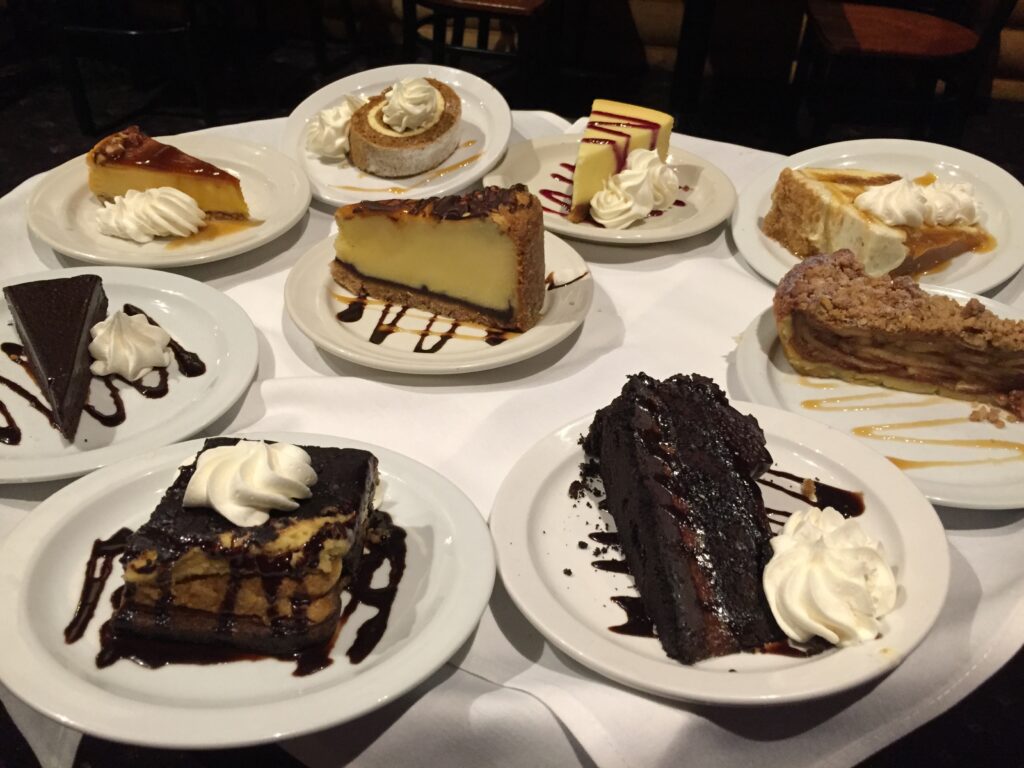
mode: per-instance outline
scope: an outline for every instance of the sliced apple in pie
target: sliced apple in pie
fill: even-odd
[[[810,376],[836,378],[859,384],[876,385],[913,392],[933,394],[996,405],[1024,418],[1024,322],[999,318],[974,297],[963,305],[949,297],[927,293],[908,277],[868,276],[856,256],[849,250],[808,258],[793,268],[781,281],[774,297],[774,316],[785,355],[796,372]]]

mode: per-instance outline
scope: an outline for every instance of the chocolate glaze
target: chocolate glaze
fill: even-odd
[[[613,559],[611,560],[594,560],[591,564],[595,569],[610,572],[626,574],[630,573],[627,562],[623,559]]]
[[[95,162],[100,165],[108,163],[124,165],[142,165],[155,169],[219,179],[237,184],[235,178],[209,163],[188,155],[174,147],[157,142],[145,134],[136,126],[130,126],[124,130],[113,134],[96,146],[91,153]]]
[[[92,619],[108,578],[112,570],[113,560],[123,554],[128,538],[132,532],[127,528],[122,528],[107,540],[98,539],[94,541],[86,568],[81,595],[72,619],[64,630],[65,642],[71,644],[80,639]],[[101,565],[97,573],[97,564]]]

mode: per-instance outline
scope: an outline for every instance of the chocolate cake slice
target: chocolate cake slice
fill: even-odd
[[[52,421],[66,439],[73,440],[89,393],[91,357],[88,350],[91,327],[106,317],[107,301],[100,278],[95,275],[80,275],[75,277],[36,281],[4,287],[3,292],[25,351],[32,374],[52,410]]]
[[[318,480],[310,487],[311,497],[300,501],[295,511],[273,514],[265,524],[247,527],[237,526],[209,507],[184,507],[183,496],[199,460],[182,467],[147,522],[129,537],[123,557],[125,587],[111,623],[114,631],[162,640],[225,645],[259,653],[286,654],[330,640],[338,625],[342,590],[350,583],[358,564],[378,476],[376,456],[364,450],[300,446],[309,456]],[[199,453],[238,442],[237,438],[209,438]]]
[[[620,395],[597,414],[584,441],[585,452],[596,458],[626,559],[647,612],[668,655],[685,663],[761,647],[785,637],[773,619],[761,586],[761,573],[771,554],[771,533],[756,479],[772,462],[756,420],[731,408],[723,391],[711,380],[698,375],[677,375],[661,382],[641,373],[629,378]]]

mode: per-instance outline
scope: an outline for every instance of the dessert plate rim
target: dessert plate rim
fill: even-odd
[[[762,405],[780,409],[830,426],[841,431],[843,427],[828,420],[828,416],[814,417],[819,411],[793,412],[776,393],[774,377],[784,376],[783,385],[788,387],[793,378],[801,378],[795,371],[780,373],[772,362],[781,351],[776,349],[778,337],[772,309],[768,308],[757,315],[741,335],[733,361],[740,396]],[[941,482],[909,473],[908,477],[930,501],[939,505],[971,509],[1009,510],[1024,507],[1024,489],[1020,478],[999,484],[981,483],[973,480],[968,466],[950,472],[950,482]],[[1024,311],[987,297],[948,287],[922,286],[930,293],[947,296],[963,304],[973,298],[1001,316],[1024,321]],[[821,379],[851,390],[840,394],[852,395],[862,390],[894,393],[908,397],[927,397],[892,389],[853,384],[837,379]],[[923,408],[911,406],[906,418],[899,416],[900,410],[886,410],[886,419],[922,420],[930,417]],[[881,455],[885,443],[849,436]],[[972,401],[943,398],[946,402],[941,405],[957,405],[964,409],[972,408]],[[812,391],[800,387],[805,394]],[[1000,433],[991,437],[1006,437]]]
[[[586,241],[625,246],[651,244],[678,240],[704,233],[729,219],[736,205],[737,197],[735,187],[725,172],[706,159],[688,151],[682,145],[687,137],[674,132],[670,141],[670,155],[679,163],[699,166],[717,192],[716,202],[707,213],[702,212],[692,218],[685,219],[672,226],[638,227],[634,226],[619,230],[602,228],[591,223],[571,223],[564,216],[544,211],[544,228],[561,235]],[[555,147],[566,147],[566,160],[572,162],[575,158],[575,148],[582,133],[569,132],[555,136],[550,136],[524,141],[511,146],[500,166],[484,178],[483,184],[506,186],[515,183],[525,183],[536,196],[536,181],[542,170],[531,176],[523,169],[529,165],[528,160],[540,151]]]
[[[0,680],[35,710],[73,729],[115,741],[162,748],[214,748],[272,742],[335,726],[384,706],[425,680],[448,660],[472,633],[489,600],[495,575],[493,548],[486,524],[473,502],[447,478],[423,464],[391,449],[337,436],[274,431],[239,433],[241,437],[370,450],[380,459],[382,476],[397,478],[422,489],[415,498],[431,499],[416,508],[438,508],[430,513],[451,539],[450,548],[436,554],[422,578],[442,579],[452,596],[434,614],[416,617],[416,642],[406,642],[364,671],[315,690],[291,690],[280,700],[243,705],[207,704],[179,691],[175,699],[159,686],[160,675],[189,665],[148,670],[124,660],[104,670],[91,669],[100,682],[75,672],[84,663],[70,658],[63,663],[38,644],[41,619],[26,605],[32,557],[54,538],[68,533],[62,551],[83,553],[77,576],[82,575],[93,537],[107,536],[128,520],[112,521],[112,530],[100,529],[107,521],[102,515],[84,525],[74,523],[77,512],[111,497],[122,483],[142,483],[137,492],[147,504],[154,504],[184,457],[200,448],[203,438],[174,444],[89,474],[44,501],[0,543],[0,605],[26,622],[8,622],[0,631],[6,653],[0,655]],[[141,698],[107,689],[101,679],[125,663],[128,673],[153,675],[154,694]],[[258,664],[287,666],[287,662],[271,659],[200,667],[206,675],[216,675],[224,685],[242,685]],[[110,610],[104,598],[86,633],[94,634]],[[67,587],[73,611],[81,581]],[[334,647],[335,664],[346,663],[343,647]],[[103,595],[115,588],[120,568],[116,568]],[[393,505],[389,509],[401,525],[403,512]],[[330,667],[314,676],[294,680],[316,682],[317,676],[330,672]],[[140,522],[149,514],[151,507],[140,507]],[[404,579],[417,576],[409,565]]]
[[[968,181],[983,181],[994,188],[1005,212],[1024,208],[1024,186],[1010,174],[990,161],[966,151],[928,142],[905,139],[858,139],[813,147],[790,156],[777,158],[741,190],[731,221],[733,237],[739,255],[749,267],[770,283],[776,284],[800,260],[761,233],[758,223],[770,206],[770,196],[782,168],[824,164],[827,168],[844,161],[855,162],[858,155],[882,153],[922,159],[921,173],[933,170],[941,172],[941,165],[969,174]],[[921,277],[921,283],[979,293],[992,290],[1013,277],[1024,265],[1024,227],[1014,224],[1011,216],[1007,216],[1008,237],[999,241],[991,253],[976,254],[980,257],[992,256],[991,261],[974,271],[958,277],[942,270]],[[960,255],[950,262],[955,266]]]
[[[909,480],[886,460],[836,430],[785,411],[734,400],[731,405],[758,418],[772,450],[772,442],[800,444],[800,458],[816,465],[823,459],[857,468],[848,472],[862,478],[865,496],[885,501],[881,510],[887,524],[896,530],[900,542],[882,541],[889,548],[894,543],[903,553],[903,568],[896,574],[904,599],[889,617],[901,616],[897,627],[873,641],[800,660],[782,669],[740,669],[729,675],[723,667],[762,657],[740,653],[717,660],[714,668],[681,664],[666,657],[656,659],[615,640],[622,637],[566,608],[536,563],[560,570],[579,535],[551,531],[551,518],[542,538],[548,550],[530,540],[531,520],[545,509],[564,520],[574,512],[567,486],[552,487],[549,474],[570,463],[574,468],[585,456],[577,440],[593,420],[593,413],[578,419],[545,436],[522,456],[503,481],[491,511],[490,526],[497,553],[499,574],[515,605],[548,641],[583,665],[616,682],[647,693],[678,700],[728,706],[783,705],[827,696],[862,684],[892,671],[923,640],[937,619],[945,601],[950,575],[950,558],[944,530],[934,510]],[[655,638],[642,639],[655,645],[656,655],[663,653]],[[604,594],[590,596],[595,603],[608,599]],[[885,495],[874,493],[885,483]],[[776,464],[787,464],[777,454]]]
[[[484,147],[474,146],[471,154],[483,153],[472,165],[448,173],[438,183],[428,183],[404,196],[421,197],[451,194],[468,187],[482,178],[501,160],[508,145],[512,129],[511,109],[502,94],[488,82],[469,72],[445,65],[412,63],[393,65],[366,70],[329,83],[308,96],[292,110],[287,119],[281,141],[284,151],[297,162],[310,183],[314,197],[325,204],[340,206],[365,200],[403,196],[382,190],[378,193],[337,189],[310,170],[310,154],[305,150],[304,141],[306,127],[313,116],[323,109],[338,102],[343,96],[363,90],[373,90],[373,96],[381,89],[403,77],[433,77],[450,85],[460,94],[465,105],[467,95],[479,102],[486,121],[482,128]],[[423,174],[397,179],[377,177],[352,169],[367,180],[403,187]],[[441,165],[456,157],[458,150]]]
[[[37,280],[56,279],[87,274],[99,275],[106,286],[123,286],[127,289],[149,290],[183,299],[190,304],[203,308],[205,314],[214,316],[224,335],[227,355],[217,361],[218,378],[202,399],[191,407],[186,417],[176,418],[177,411],[155,428],[97,448],[62,457],[44,458],[5,456],[0,462],[0,484],[43,481],[73,477],[136,454],[140,451],[185,439],[203,429],[230,409],[246,392],[256,372],[259,356],[258,336],[254,325],[242,307],[221,291],[191,278],[164,271],[125,267],[76,267],[51,270],[0,280],[0,287]],[[5,388],[0,395],[9,405],[16,398],[7,398]],[[172,336],[180,338],[173,327],[168,329]],[[161,399],[155,407],[167,407]],[[132,419],[129,411],[125,424]],[[206,361],[211,368],[213,361]]]
[[[445,347],[436,354],[425,354],[390,347],[386,341],[378,346],[340,327],[340,323],[309,296],[328,290],[351,295],[333,280],[327,267],[335,256],[333,235],[314,246],[296,262],[290,271],[285,284],[285,305],[289,315],[300,331],[321,350],[351,362],[378,370],[427,375],[460,374],[493,369],[517,363],[535,356],[553,347],[569,336],[584,322],[593,299],[594,280],[587,264],[571,245],[545,230],[545,275],[556,269],[570,269],[584,277],[556,291],[547,291],[544,315],[535,327],[494,347],[481,342],[473,352],[447,356]],[[562,314],[558,319],[551,319],[556,311]]]
[[[296,225],[307,212],[311,199],[310,186],[305,174],[290,157],[271,146],[239,140],[212,132],[216,128],[156,138],[198,157],[205,157],[224,167],[243,169],[237,175],[246,189],[246,179],[251,178],[250,194],[254,194],[256,176],[262,176],[259,194],[267,197],[252,214],[256,218],[263,216],[259,225],[206,242],[200,242],[173,249],[167,248],[168,238],[144,244],[111,236],[65,223],[61,220],[84,203],[98,208],[98,202],[88,191],[85,155],[80,155],[47,172],[32,192],[27,203],[26,220],[30,231],[44,243],[60,254],[94,264],[154,268],[180,267],[214,262],[251,251],[273,241]]]

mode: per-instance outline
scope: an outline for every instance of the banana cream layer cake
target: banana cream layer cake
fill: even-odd
[[[1024,418],[1024,322],[999,318],[975,298],[962,305],[948,297],[926,293],[910,277],[868,276],[852,251],[812,257],[795,266],[782,280],[774,297],[774,314],[782,347],[792,367],[802,375],[837,378],[859,384],[876,385],[914,392],[934,394],[998,405]]]
[[[349,584],[358,564],[377,479],[377,459],[363,450],[273,444],[229,438],[208,438],[195,461],[182,466],[148,521],[130,536],[123,559],[125,585],[112,621],[115,631],[164,640],[220,644],[263,653],[286,654],[330,639],[338,625],[342,590]]]
[[[336,215],[339,231],[335,242],[336,256],[330,268],[335,281],[353,293],[421,309],[450,318],[498,328],[526,331],[538,322],[545,292],[542,210],[539,201],[521,184],[510,188],[490,187],[460,196],[366,201],[339,208]]]

